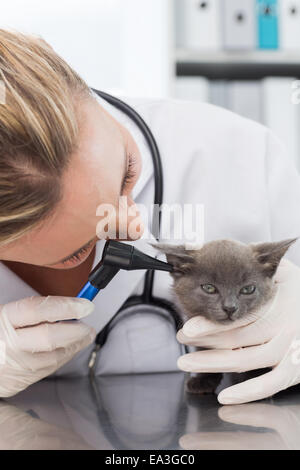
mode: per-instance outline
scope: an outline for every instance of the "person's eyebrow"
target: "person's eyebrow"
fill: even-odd
[[[95,238],[94,236],[93,238],[86,243],[78,249],[71,254],[60,260],[54,263],[49,264],[46,266],[50,266],[62,263],[68,260],[79,253],[82,249],[86,248]]]

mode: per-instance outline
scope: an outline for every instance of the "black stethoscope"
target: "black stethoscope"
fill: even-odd
[[[147,269],[142,295],[129,297],[105,326],[98,334],[95,340],[95,346],[91,354],[89,365],[90,373],[93,373],[98,352],[105,343],[109,333],[113,327],[120,318],[137,312],[137,306],[139,312],[151,310],[172,322],[177,333],[182,324],[182,319],[172,304],[169,301],[153,296],[154,270],[172,271],[172,265],[161,261],[146,255],[130,245],[112,240],[106,242],[102,255],[102,259],[92,271],[89,276],[88,281],[83,287],[77,296],[86,298],[92,300],[98,293],[102,289],[110,282],[120,269],[132,270],[139,269]],[[154,181],[155,185],[154,194],[154,203],[161,207],[163,200],[163,176],[162,165],[159,150],[153,135],[146,123],[136,111],[126,103],[115,97],[107,93],[92,88],[92,90],[109,103],[117,108],[129,116],[139,128],[145,138],[151,154],[154,170]],[[158,231],[159,233],[161,222],[161,215],[159,210],[158,217]],[[183,352],[187,352],[187,348],[183,346]]]

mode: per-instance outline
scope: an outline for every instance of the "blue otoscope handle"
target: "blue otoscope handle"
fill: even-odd
[[[76,297],[83,298],[85,298],[91,301],[94,299],[97,294],[98,294],[99,291],[100,290],[95,287],[88,281],[81,290]]]
[[[76,296],[78,298],[85,298],[91,301],[93,300],[100,290],[95,287],[88,281]],[[78,320],[72,319],[70,320],[62,320],[65,322],[76,321]]]

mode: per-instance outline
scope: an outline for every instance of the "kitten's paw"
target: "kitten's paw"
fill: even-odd
[[[191,377],[187,380],[185,388],[186,392],[190,393],[206,395],[204,394],[213,394],[219,384],[223,374],[215,374],[201,375],[203,374]]]

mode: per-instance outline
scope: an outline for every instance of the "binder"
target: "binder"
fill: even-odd
[[[249,119],[254,120],[258,122],[262,122],[262,111],[261,107],[262,97],[262,92],[261,81],[256,81],[235,81],[228,83],[227,92],[227,107],[234,112],[240,115]]]
[[[214,80],[210,82],[210,100],[211,104],[225,108],[228,108],[227,97],[227,86],[228,82],[224,80]]]
[[[278,4],[277,0],[257,0],[257,10],[258,32],[258,47],[261,49],[278,49]]]
[[[176,0],[175,8],[177,31],[177,46],[190,49],[217,50],[221,49],[221,40],[222,42],[221,27],[220,2],[225,0]]]
[[[175,98],[185,100],[195,100],[205,102],[209,102],[210,96],[210,89],[209,80],[203,77],[177,77],[174,83],[173,94]]]
[[[251,50],[256,48],[256,19],[255,14],[256,0],[232,0],[227,0],[222,2],[223,10],[223,44],[225,49],[234,49]]]
[[[274,131],[276,135],[280,138],[285,145],[288,157],[295,166],[299,169],[300,168],[299,161],[300,163],[299,153],[300,149],[299,140],[300,119],[299,118],[299,105],[293,104],[292,101],[292,84],[295,79],[293,78],[286,78],[268,77],[262,81],[263,105],[263,123],[268,127]]]
[[[300,50],[300,0],[279,0],[279,38],[280,48],[284,50]]]

